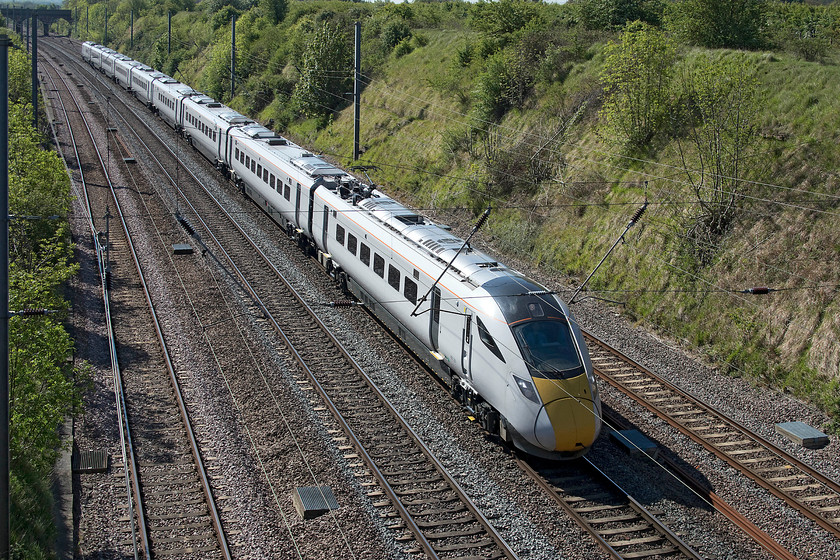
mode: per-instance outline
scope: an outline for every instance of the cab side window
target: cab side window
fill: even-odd
[[[479,337],[483,344],[499,359],[503,362],[505,362],[504,358],[500,350],[484,324],[479,317],[476,317],[476,323]]]

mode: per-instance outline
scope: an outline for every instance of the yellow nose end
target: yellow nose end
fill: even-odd
[[[586,375],[581,375],[574,378],[565,380],[554,380],[535,378],[533,380],[542,400],[545,404],[544,409],[547,414],[554,433],[556,451],[571,451],[592,445],[596,437],[597,421],[588,381]]]
[[[568,398],[553,401],[545,407],[554,430],[556,451],[566,451],[588,447],[594,442],[596,427],[594,408],[591,400],[575,399]]]

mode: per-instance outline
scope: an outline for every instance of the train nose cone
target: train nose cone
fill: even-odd
[[[593,404],[591,400],[566,398],[556,400],[544,406],[538,416],[535,429],[535,433],[537,440],[541,446],[550,451],[576,451],[590,446],[594,441],[596,434],[596,424]]]
[[[598,428],[596,415],[586,376],[582,375],[573,379],[559,380],[534,379],[541,398],[545,404],[539,412],[535,427],[535,437],[541,446],[550,451],[577,451],[592,445],[597,435]]]

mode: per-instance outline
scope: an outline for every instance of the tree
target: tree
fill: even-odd
[[[538,21],[540,17],[539,4],[523,0],[501,0],[489,2],[480,2],[474,6],[470,19],[471,24],[476,28],[495,38],[502,38]]]
[[[602,77],[605,99],[600,115],[607,129],[624,139],[631,148],[641,148],[653,139],[664,123],[670,106],[672,70],[676,57],[675,44],[661,31],[643,22],[634,22],[627,25],[618,43],[612,42],[606,48],[607,59]]]
[[[675,5],[675,16],[672,21],[673,27],[689,42],[710,48],[739,48],[752,49],[759,48],[763,41],[763,26],[766,9],[765,0],[686,0]]]
[[[351,51],[346,37],[336,25],[326,22],[316,28],[307,42],[303,53],[300,71],[301,75],[293,95],[293,102],[301,115],[308,117],[319,117],[329,114],[344,103],[344,94],[352,89]]]
[[[259,0],[259,7],[261,12],[268,20],[272,25],[276,25],[285,18],[288,8],[288,0]]]
[[[658,26],[661,22],[664,9],[663,0],[585,0],[579,3],[581,21],[587,29],[619,29],[625,26],[628,22],[639,21]]]
[[[66,216],[70,208],[70,181],[57,153],[44,150],[45,140],[31,125],[31,107],[28,103],[28,61],[24,50],[17,49],[10,52],[9,139],[9,195],[10,213],[21,217],[10,223],[9,307],[13,310],[30,308],[54,310],[59,313],[39,316],[14,316],[9,319],[10,463],[12,558],[50,558],[53,531],[49,483],[51,470],[61,445],[57,427],[64,417],[80,405],[82,390],[79,381],[84,375],[68,364],[67,359],[72,353],[72,342],[62,323],[67,306],[62,296],[61,287],[78,269],[71,263],[72,253]]]
[[[687,119],[691,120],[686,139],[678,137],[677,142],[686,179],[697,202],[682,219],[688,251],[697,267],[708,263],[720,238],[727,232],[735,219],[745,190],[743,179],[748,175],[757,136],[758,84],[746,59],[741,57],[728,57],[716,60],[710,58],[700,59],[697,68],[684,79],[684,105],[688,108]]]

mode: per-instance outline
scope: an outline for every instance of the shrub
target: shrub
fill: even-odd
[[[675,46],[663,32],[644,23],[634,22],[626,27],[618,43],[612,42],[606,48],[607,58],[602,78],[604,84],[605,100],[600,115],[607,129],[621,138],[632,148],[638,149],[649,143],[665,124],[670,107],[672,69],[677,56]]]

